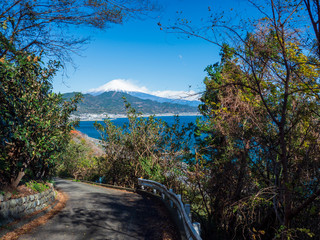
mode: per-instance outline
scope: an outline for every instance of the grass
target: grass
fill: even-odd
[[[49,189],[49,186],[43,183],[38,182],[34,181],[29,181],[31,182],[26,183],[26,185],[29,189],[30,188],[35,191],[40,193],[41,192],[45,191]]]

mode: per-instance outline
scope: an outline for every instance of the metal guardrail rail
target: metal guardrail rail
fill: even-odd
[[[131,192],[135,192],[135,189],[131,188],[124,187],[115,185],[106,184],[97,182],[82,180],[80,180],[81,182],[90,184],[95,185],[101,186],[105,187],[110,188],[121,190],[129,191]]]
[[[148,187],[152,188],[155,195],[157,190],[160,193],[163,200],[167,199],[170,203],[170,205],[171,209],[174,205],[176,207],[179,217],[179,218],[183,223],[185,233],[188,240],[203,240],[200,236],[200,224],[195,222],[196,223],[191,223],[190,205],[188,204],[184,204],[181,200],[181,195],[178,195],[173,192],[172,189],[168,190],[165,186],[157,182],[150,180],[143,179],[139,178],[138,180],[138,184],[144,189],[144,187]]]

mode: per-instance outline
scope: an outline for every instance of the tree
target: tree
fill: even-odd
[[[1,58],[0,65],[0,73],[1,77],[0,88],[0,109],[1,113],[0,130],[0,146],[1,150],[0,163],[0,182],[4,185],[10,185],[13,187],[17,187],[22,178],[26,175],[30,178],[35,179],[44,179],[48,177],[50,173],[54,168],[55,163],[61,151],[65,148],[69,133],[74,122],[69,121],[70,114],[76,109],[76,104],[81,96],[77,96],[68,102],[63,100],[61,95],[52,92],[51,80],[60,65],[56,62],[50,62],[47,67],[43,67],[40,57],[32,55],[28,55],[20,54],[13,63],[4,58]]]
[[[307,15],[311,23],[312,28],[313,32],[313,37],[309,38],[312,39],[311,43],[309,43],[309,47],[311,44],[311,48],[314,49],[315,53],[320,57],[320,2],[316,0],[303,0],[304,6],[306,7]],[[299,1],[295,4],[300,5],[302,1]]]
[[[189,152],[188,143],[189,139],[186,136],[190,128],[180,125],[178,119],[173,126],[169,126],[163,121],[152,116],[145,118],[141,117],[141,113],[136,112],[125,99],[125,104],[127,113],[128,123],[121,127],[116,126],[108,119],[104,120],[104,124],[95,123],[95,126],[100,133],[102,138],[102,142],[106,153],[103,163],[104,167],[104,173],[106,180],[112,184],[125,185],[132,187],[137,184],[137,179],[140,177],[151,179],[166,184],[171,187],[174,186],[176,187],[177,173],[181,171],[181,163],[185,154]]]
[[[319,169],[319,105],[319,62],[312,48],[306,48],[304,35],[300,34],[294,22],[299,12],[299,5],[291,5],[287,2],[271,0],[263,9],[255,5],[263,16],[259,19],[251,22],[247,29],[227,25],[218,18],[214,19],[206,29],[212,29],[216,32],[221,27],[229,34],[224,36],[224,42],[201,35],[182,24],[170,28],[183,33],[204,38],[222,47],[222,56],[221,63],[207,69],[209,77],[205,80],[206,88],[202,109],[209,124],[204,123],[202,129],[208,130],[213,134],[207,135],[207,146],[211,148],[210,165],[211,181],[206,185],[199,185],[206,188],[211,199],[207,200],[220,221],[220,228],[226,231],[235,228],[234,235],[252,239],[261,238],[269,239],[277,236],[286,239],[301,236],[302,232],[312,236],[307,228],[314,232],[318,231],[311,221],[307,221],[308,212],[319,208],[318,198],[320,194]],[[226,44],[226,36],[231,36],[231,40]],[[223,195],[215,194],[219,191],[224,191]],[[224,209],[219,213],[217,207]]]
[[[72,130],[71,133],[71,139],[68,144],[63,154],[62,153],[56,167],[58,176],[63,177],[73,177],[77,180],[78,179],[86,179],[91,180],[98,175],[99,166],[97,159],[103,155],[103,150],[87,139],[84,135],[77,131]]]
[[[47,1],[41,0],[5,0],[0,2],[0,47],[0,58],[6,55],[8,59],[13,58],[22,51],[32,52],[37,56],[43,51],[48,57],[55,57],[61,60],[69,59],[69,52],[77,53],[80,45],[89,39],[83,38],[78,39],[69,34],[68,27],[75,26],[88,26],[103,29],[113,24],[120,24],[131,17],[136,17],[154,9],[154,5],[148,0],[123,1],[93,0],[73,0],[69,1],[57,0],[51,0]]]
[[[65,148],[69,140],[69,133],[74,123],[69,120],[70,114],[76,109],[76,105],[81,96],[77,96],[69,101],[64,101],[61,95],[52,93],[51,80],[59,67],[61,62],[50,61],[46,67],[40,58],[67,60],[70,52],[75,52],[78,46],[84,43],[87,39],[77,39],[68,34],[67,28],[71,26],[90,26],[103,29],[112,23],[119,24],[128,18],[147,12],[153,8],[148,0],[127,1],[87,0],[75,1],[51,0],[47,1],[41,0],[7,0],[0,3],[0,97],[1,122],[0,139],[1,154],[0,181],[4,184],[16,187],[25,175],[33,179],[45,179],[53,169],[59,155]]]

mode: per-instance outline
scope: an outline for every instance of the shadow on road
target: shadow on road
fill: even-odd
[[[33,233],[20,239],[62,239],[66,240],[85,239],[144,239],[157,240],[170,239],[179,240],[180,238],[178,231],[173,223],[167,210],[161,201],[156,201],[148,195],[139,195],[139,194],[93,186],[87,184],[61,180],[57,180],[57,187],[69,195],[69,200],[65,209],[53,218],[53,219]]]

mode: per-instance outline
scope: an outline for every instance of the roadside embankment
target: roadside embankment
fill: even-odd
[[[52,185],[48,190],[35,194],[15,199],[6,199],[6,197],[0,194],[0,227],[21,218],[34,212],[42,209],[49,205],[55,200],[56,194],[53,187]]]

